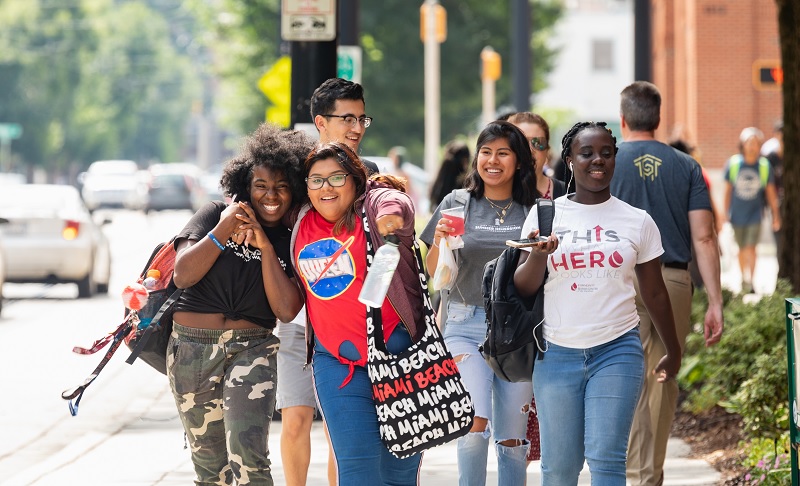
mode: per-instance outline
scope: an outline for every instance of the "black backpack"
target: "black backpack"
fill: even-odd
[[[522,249],[508,247],[495,259],[485,264],[482,286],[486,316],[487,332],[484,344],[480,347],[480,351],[489,366],[499,378],[511,382],[531,382],[535,359],[543,359],[543,344],[542,328],[544,317],[544,285],[540,286],[538,292],[533,296],[525,298],[518,294],[512,281]],[[538,199],[536,204],[541,236],[550,236],[554,212],[552,200]]]
[[[172,329],[172,317],[174,304],[183,291],[176,287],[172,278],[174,269],[176,254],[173,240],[156,245],[137,282],[142,283],[150,270],[158,270],[160,275],[153,287],[149,292],[147,302],[138,312],[126,309],[124,321],[113,331],[103,338],[99,339],[89,348],[74,347],[73,351],[79,354],[93,354],[110,343],[109,348],[99,364],[81,385],[64,391],[61,398],[69,401],[69,409],[72,416],[77,415],[80,402],[85,391],[97,377],[119,347],[124,342],[133,351],[125,362],[132,364],[138,357],[160,372],[166,375],[166,349]]]

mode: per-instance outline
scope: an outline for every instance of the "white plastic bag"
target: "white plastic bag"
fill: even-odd
[[[451,290],[455,285],[458,269],[456,265],[455,257],[450,245],[449,238],[440,238],[438,263],[434,274],[432,283],[434,288],[438,290]]]

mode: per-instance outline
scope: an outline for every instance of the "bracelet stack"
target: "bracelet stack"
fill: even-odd
[[[207,235],[212,242],[222,251],[224,251],[225,247],[226,246],[222,245],[212,232],[208,232]]]

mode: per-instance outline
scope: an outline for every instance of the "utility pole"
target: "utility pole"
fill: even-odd
[[[446,13],[444,7],[438,4],[438,0],[426,0],[421,7],[421,35],[424,45],[424,169],[430,174],[437,174],[439,165],[439,151],[441,135],[440,90],[440,43],[446,39]]]
[[[511,66],[513,85],[513,104],[517,112],[529,111],[532,105],[531,94],[531,86],[532,68],[530,44],[531,32],[531,13],[529,0],[512,0],[511,7],[511,25],[512,39]]]
[[[634,74],[635,80],[646,81],[652,81],[652,38],[651,0],[635,0],[634,7]]]

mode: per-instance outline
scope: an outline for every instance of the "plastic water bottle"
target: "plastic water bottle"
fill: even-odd
[[[368,272],[358,299],[361,302],[374,308],[381,308],[391,281],[400,258],[400,254],[398,249],[399,239],[396,235],[390,234],[385,237],[385,244],[378,249],[374,256],[372,264],[369,268]]]

